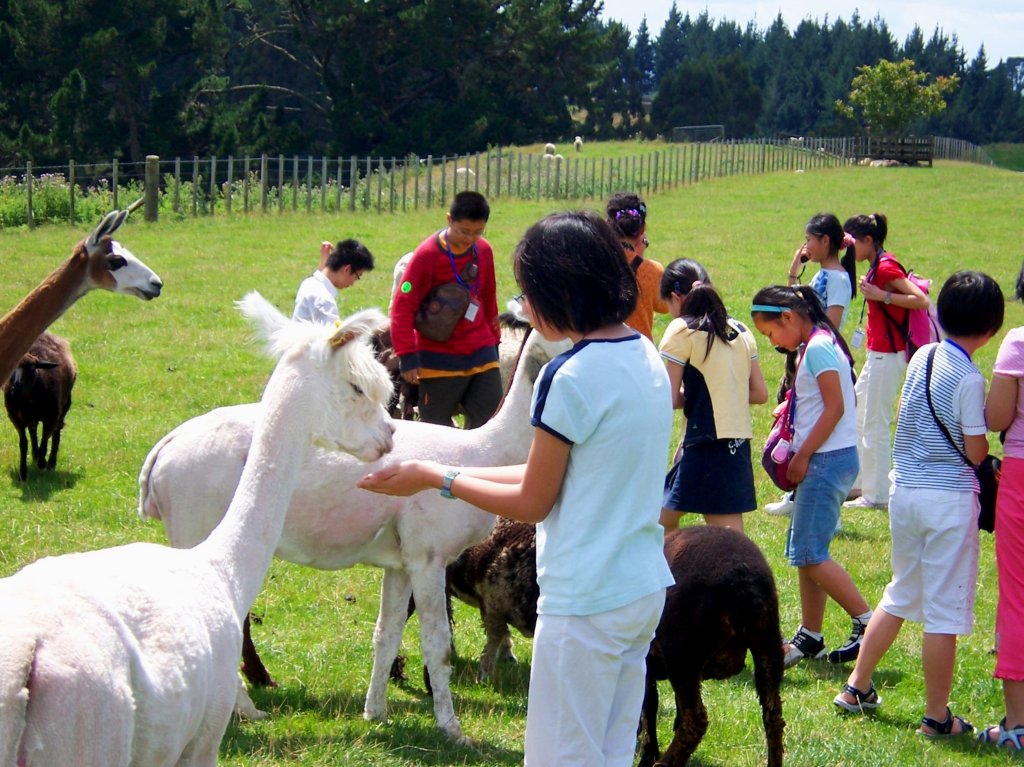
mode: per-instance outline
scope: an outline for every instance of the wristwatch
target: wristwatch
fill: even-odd
[[[452,499],[456,498],[451,491],[452,482],[461,473],[457,470],[453,469],[449,469],[445,474],[441,484],[440,495],[445,498]]]
[[[890,291],[886,291],[884,299],[884,304],[889,305],[892,303],[892,292]]]

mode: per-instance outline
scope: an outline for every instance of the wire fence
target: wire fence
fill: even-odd
[[[614,192],[627,191],[648,195],[718,177],[840,167],[878,155],[880,145],[865,138],[810,138],[797,137],[698,142],[666,145],[625,157],[590,157],[584,147],[565,155],[504,149],[461,155],[389,157],[333,157],[291,156],[162,158],[151,156],[144,162],[69,163],[59,166],[0,168],[0,227],[34,225],[44,221],[91,222],[106,212],[145,196],[147,219],[259,213],[372,211],[392,214],[422,208],[444,207],[457,192],[472,188],[491,199],[552,200],[602,200]],[[938,159],[992,163],[983,150],[969,142],[946,138],[930,138],[897,142],[911,162]]]

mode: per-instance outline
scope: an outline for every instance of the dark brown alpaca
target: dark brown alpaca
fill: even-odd
[[[783,675],[778,599],[772,572],[757,545],[733,529],[694,525],[671,533],[666,539],[665,552],[677,584],[668,590],[663,615],[647,658],[647,687],[641,719],[641,766],[681,767],[688,762],[707,730],[708,721],[700,690],[703,679],[726,679],[743,671],[748,649],[753,657],[755,687],[760,701],[768,749],[768,767],[780,767],[783,763],[783,720],[780,687]],[[676,711],[673,740],[661,758],[657,742],[658,680],[669,679],[675,695]]]

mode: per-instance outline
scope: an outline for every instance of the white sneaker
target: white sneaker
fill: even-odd
[[[780,501],[773,503],[766,504],[764,510],[767,514],[777,516],[791,516],[793,508],[793,492],[785,493]]]
[[[874,502],[869,500],[863,496],[861,496],[853,500],[847,501],[843,503],[843,508],[856,509],[872,509],[887,510],[887,503],[881,502]]]

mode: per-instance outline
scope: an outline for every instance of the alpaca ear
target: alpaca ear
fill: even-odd
[[[358,335],[355,331],[346,327],[339,322],[333,335],[329,338],[328,343],[331,348],[338,348],[342,347],[354,339]]]
[[[115,210],[106,214],[101,221],[88,237],[86,241],[86,248],[90,256],[94,254],[100,246],[103,238],[118,229],[128,215],[128,211],[121,211]]]

